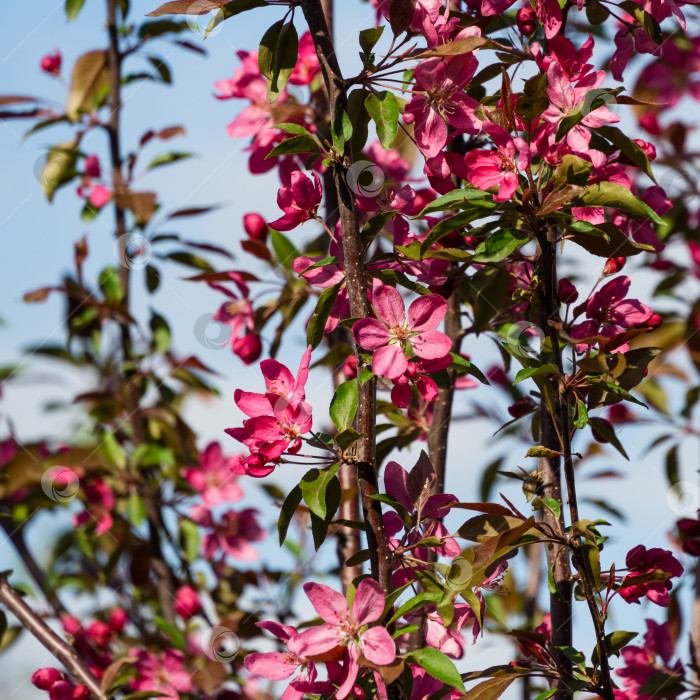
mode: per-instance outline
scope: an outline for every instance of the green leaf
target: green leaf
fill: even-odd
[[[288,530],[296,510],[301,502],[303,494],[301,489],[297,484],[289,493],[282,506],[278,522],[278,532],[280,545],[284,544]]]
[[[642,696],[647,696],[655,698],[677,698],[683,694],[686,689],[680,677],[660,672],[652,675],[642,687],[636,692]]]
[[[285,87],[295,67],[298,56],[298,35],[292,22],[284,24],[284,20],[280,20],[271,26],[266,32],[260,44],[258,58],[260,71],[268,80],[268,96],[271,103],[275,102]]]
[[[319,297],[314,313],[310,319],[307,328],[307,345],[311,345],[315,349],[322,341],[325,335],[325,327],[329,316],[333,308],[342,283],[337,284],[324,290]]]
[[[327,516],[326,491],[328,486],[335,477],[339,467],[337,464],[322,470],[315,468],[308,471],[304,476],[299,484],[302,494],[303,500],[312,512],[321,519],[325,520]]]
[[[526,454],[527,457],[546,458],[550,458],[554,457],[561,456],[562,453],[546,447],[541,445],[533,446],[534,447],[529,448]]]
[[[561,518],[561,503],[556,499],[551,497],[543,498],[543,501],[550,510],[555,514],[557,518]]]
[[[622,649],[638,636],[638,633],[621,630],[618,630],[606,635],[605,640],[606,652],[608,657],[612,655],[619,656]],[[591,656],[591,660],[594,665],[598,665],[600,659],[599,658],[597,645]]]
[[[399,607],[399,609],[394,613],[389,621],[389,625],[394,622],[406,614],[420,608],[425,607],[427,601],[437,603],[441,597],[441,593],[437,592],[423,592],[418,594]]]
[[[606,422],[599,418],[589,417],[588,425],[598,434],[610,443],[626,460],[630,460],[614,431]]]
[[[465,208],[461,205],[467,204],[475,199],[484,199],[490,196],[484,191],[470,187],[454,190],[443,195],[427,205],[416,218],[421,218],[428,214],[436,212],[460,208]]]
[[[620,386],[612,382],[596,377],[588,376],[588,382],[594,386],[601,388],[617,397],[631,402],[644,407],[649,408],[646,404],[632,396],[629,392]]]
[[[468,360],[462,356],[451,352],[452,362],[451,368],[459,370],[459,369],[466,370],[466,373],[473,376],[484,385],[490,385],[490,383],[486,376],[481,371],[481,370]]]
[[[151,265],[147,265],[145,269],[146,281],[146,285],[149,292],[152,293],[156,291],[160,284],[160,274],[158,269]]]
[[[194,155],[188,152],[168,152],[155,157],[147,166],[147,170],[151,170],[155,168],[159,167],[191,157]]]
[[[464,693],[466,692],[461,676],[451,659],[437,649],[429,647],[418,650],[409,653],[406,658],[422,668],[435,678],[452,687]]]
[[[325,519],[320,518],[311,511],[311,526],[315,549],[317,550],[324,544],[327,535],[328,529],[340,504],[342,492],[341,486],[339,481],[336,477],[329,482],[326,490],[325,503],[327,513]]]
[[[120,469],[125,469],[127,465],[127,458],[122,448],[113,433],[108,433],[106,432],[102,434],[102,439],[101,450],[108,462]]]
[[[330,406],[330,416],[334,424],[339,431],[343,431],[352,426],[358,406],[358,387],[357,380],[353,379],[340,384],[337,388]]]
[[[180,523],[178,534],[180,546],[186,561],[190,563],[195,561],[199,555],[199,543],[200,539],[197,525],[189,519],[183,519]]]
[[[352,138],[353,128],[350,118],[346,112],[342,111],[331,125],[331,133],[334,145],[339,151],[343,150],[346,142]]]
[[[379,26],[369,29],[361,30],[359,34],[359,41],[362,51],[366,54],[370,54],[372,50],[381,37],[384,30],[384,26]]]
[[[146,516],[146,508],[143,500],[138,493],[135,492],[130,495],[127,503],[126,514],[127,518],[135,527],[139,527],[145,520]]]
[[[526,234],[520,231],[504,229],[493,234],[478,245],[475,251],[474,263],[498,262],[507,257],[518,248],[528,242],[529,238]]]
[[[658,224],[663,224],[664,220],[652,209],[638,198],[628,189],[622,185],[610,182],[601,182],[588,186],[576,199],[581,202],[581,206],[592,207],[609,207],[641,219],[649,219]]]
[[[676,485],[680,479],[678,456],[678,445],[674,445],[666,454],[665,463],[666,474],[670,486],[672,487]]]
[[[72,21],[77,17],[81,10],[86,0],[65,0],[65,11],[68,21]]]
[[[283,234],[273,229],[270,229],[270,238],[273,249],[279,260],[285,267],[292,269],[292,264],[293,260],[301,256],[299,252],[291,241]]]
[[[184,633],[160,616],[156,615],[153,619],[158,626],[168,637],[177,649],[184,651],[185,649],[185,638]]]
[[[383,91],[377,94],[372,93],[368,95],[365,101],[365,106],[370,116],[375,123],[378,137],[383,148],[389,151],[397,135],[398,128],[399,110],[398,104],[396,99],[392,92],[388,91]]]
[[[566,116],[560,122],[557,130],[556,137],[557,141],[561,140],[566,134],[592,112],[597,109],[611,103],[615,102],[615,96],[624,88],[617,88],[613,90],[602,88],[594,88],[588,91],[582,101]]]
[[[321,154],[321,149],[317,140],[311,136],[304,134],[299,134],[286,139],[281,142],[276,146],[272,150],[265,159],[281,155],[298,154],[298,153]]]
[[[578,398],[576,406],[576,412],[574,418],[573,425],[579,429],[583,429],[587,425],[588,421],[588,413],[585,404]]]
[[[613,126],[605,125],[595,129],[595,132],[601,134],[605,139],[609,141],[656,183],[648,157],[641,146],[631,139],[618,128]],[[630,3],[636,5],[636,3],[632,2]]]
[[[514,379],[513,384],[516,384],[531,377],[558,373],[558,366],[550,363],[536,367],[524,368],[518,371]]]
[[[107,301],[114,303],[120,303],[124,297],[124,292],[118,272],[115,267],[106,267],[99,273],[99,283]]]
[[[585,186],[588,181],[588,177],[592,169],[592,164],[580,157],[572,154],[568,154],[563,156],[562,160],[555,170],[553,178],[553,183],[556,189],[571,185]]]
[[[354,428],[350,427],[338,433],[334,438],[337,445],[341,450],[346,450],[365,435],[364,433],[358,433]]]
[[[645,11],[642,7],[632,0],[624,0],[619,3],[619,7],[634,17],[641,25],[652,40],[659,45],[663,43],[663,33],[658,22],[652,15]]]
[[[151,343],[153,351],[157,353],[164,353],[169,350],[171,341],[171,334],[169,326],[165,318],[157,313],[153,312],[149,322],[149,326],[152,334]]]
[[[275,125],[275,128],[282,129],[283,131],[297,135],[304,135],[313,138],[313,136],[311,132],[303,126],[295,123],[288,122],[284,122]]]
[[[72,181],[77,175],[75,167],[78,155],[78,152],[73,143],[67,142],[58,145],[52,148],[48,151],[46,164],[40,174],[39,181],[44,191],[49,202],[52,201],[55,193],[58,189]]]

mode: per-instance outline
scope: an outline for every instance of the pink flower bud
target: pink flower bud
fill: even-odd
[[[652,163],[656,158],[656,149],[653,144],[642,139],[634,139],[634,142],[640,146],[647,156],[648,160]]]
[[[508,409],[509,414],[515,419],[521,418],[536,409],[537,405],[533,399],[528,396],[524,396],[513,403]]]
[[[636,419],[636,415],[623,403],[611,405],[608,411],[608,417],[611,423],[616,424],[621,424],[634,422]]]
[[[93,178],[101,178],[101,169],[99,160],[98,156],[93,154],[89,156],[85,159],[85,172],[86,176]]]
[[[56,50],[53,54],[47,54],[41,59],[40,66],[41,70],[46,73],[57,77],[60,73],[62,58],[60,51]]]
[[[662,324],[662,318],[658,313],[653,313],[650,318],[646,321],[646,325],[650,327],[655,328]],[[646,377],[646,371],[644,375]]]
[[[175,598],[175,609],[176,613],[186,620],[199,613],[202,609],[201,601],[195,589],[187,585],[181,587],[176,591]]]
[[[88,637],[93,640],[96,645],[101,648],[107,647],[112,638],[112,629],[107,623],[100,621],[94,621],[89,626],[87,632]]]
[[[355,355],[350,355],[345,361],[343,365],[343,372],[348,379],[353,379],[357,377],[357,359]]]
[[[89,697],[89,690],[87,686],[80,684],[75,687],[73,691],[73,695],[72,696],[73,700],[87,700]]]
[[[615,258],[610,258],[607,260],[603,270],[603,275],[607,276],[615,274],[622,270],[626,262],[626,257],[617,257]]]
[[[248,237],[252,240],[258,240],[265,242],[268,235],[268,226],[264,219],[258,213],[249,213],[243,216],[244,227]]]
[[[579,295],[574,285],[566,278],[562,278],[558,284],[558,294],[560,301],[564,304],[572,304],[578,299]]]
[[[519,31],[524,35],[528,35],[534,32],[536,16],[534,9],[530,5],[523,7],[516,13],[516,21]]]
[[[486,376],[492,384],[495,384],[507,389],[510,389],[511,385],[507,374],[503,368],[497,364],[488,368],[486,372]]]
[[[114,633],[119,634],[124,628],[128,620],[128,614],[121,608],[114,608],[109,614],[108,623]]]
[[[74,688],[70,682],[63,680],[59,680],[50,687],[49,692],[49,700],[74,700]]]
[[[63,674],[57,669],[49,667],[36,670],[31,677],[31,681],[34,686],[42,690],[49,690],[54,683],[63,679]]]
[[[245,364],[251,364],[257,360],[260,356],[262,351],[262,345],[260,337],[257,333],[250,333],[242,337],[235,339],[232,344],[233,352],[240,357]]]
[[[651,112],[645,112],[639,119],[639,124],[642,129],[653,135],[659,135],[662,133],[662,129],[655,114]]]

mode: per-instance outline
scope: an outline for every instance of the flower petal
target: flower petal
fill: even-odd
[[[354,337],[359,346],[366,350],[375,350],[387,344],[391,337],[390,333],[385,325],[376,319],[360,319],[354,323],[352,329]]]
[[[396,343],[381,347],[375,351],[372,360],[372,370],[376,375],[383,376],[389,379],[395,379],[402,375],[406,370],[408,366],[408,361],[400,345]]]
[[[348,605],[344,596],[340,593],[325,585],[312,582],[306,582],[303,587],[307,595],[315,610],[326,623],[336,626],[342,624],[345,615],[348,610]]]
[[[396,657],[396,652],[395,643],[386,629],[382,627],[374,627],[367,630],[361,637],[362,650],[365,657],[372,663],[382,666],[392,663]]]
[[[451,351],[452,344],[448,336],[439,331],[430,330],[412,338],[411,341],[414,352],[420,357],[426,359],[436,359],[444,357]]]
[[[431,295],[422,296],[412,302],[408,309],[408,323],[410,328],[415,332],[434,330],[444,318],[447,312],[448,307],[447,302],[443,297],[438,294],[429,294]]]
[[[404,302],[399,292],[393,287],[383,286],[373,297],[373,305],[379,319],[381,321],[390,327],[403,324],[405,320],[405,307]]]
[[[385,600],[384,594],[380,585],[372,579],[366,578],[361,581],[357,588],[352,608],[352,616],[356,623],[363,625],[378,620],[382,615],[384,610]]]
[[[289,654],[278,652],[269,652],[267,653],[252,653],[247,655],[244,660],[245,667],[251,673],[257,676],[271,680],[284,680],[292,676],[295,672],[299,664],[288,660]]]

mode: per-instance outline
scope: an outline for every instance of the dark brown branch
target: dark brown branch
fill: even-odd
[[[358,440],[356,456],[359,487],[367,528],[368,545],[371,556],[372,575],[388,593],[391,589],[391,560],[384,532],[380,503],[372,497],[378,493],[375,453],[376,445],[376,380],[372,378],[359,386],[359,396],[357,430],[366,436]],[[364,263],[364,249],[359,230],[359,222],[355,199],[346,181],[345,173],[352,164],[351,144],[346,142],[342,162],[333,163],[334,180],[338,198],[339,218],[341,223],[346,272],[346,278],[351,316],[355,318],[365,318],[372,315],[367,295],[367,282]],[[312,36],[329,97],[331,122],[347,111],[347,92],[326,22],[320,0],[301,0],[301,6]],[[362,366],[357,347],[358,371]]]
[[[100,700],[106,700],[106,696],[101,690],[99,681],[82,661],[75,650],[55,633],[25,602],[3,576],[0,576],[0,604],[15,616],[22,626],[26,629],[65,667],[70,675],[87,687],[94,696]]]

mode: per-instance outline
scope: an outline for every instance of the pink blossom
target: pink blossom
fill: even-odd
[[[586,306],[586,315],[589,320],[578,324],[572,328],[572,337],[583,347],[594,344],[600,335],[606,338],[611,338],[629,328],[642,325],[648,322],[654,314],[653,310],[637,300],[625,298],[629,289],[630,281],[628,277],[622,276],[610,281],[591,297]]]
[[[670,551],[659,548],[646,549],[643,545],[638,545],[629,551],[626,558],[626,564],[630,572],[624,578],[619,591],[620,596],[628,603],[638,602],[641,598],[646,596],[652,602],[663,607],[668,607],[670,600],[669,592],[672,587],[670,579],[680,576],[683,572],[683,567],[675,558]],[[635,579],[656,571],[659,571],[667,575],[664,581],[649,581],[639,584],[634,584]]]
[[[305,693],[320,694],[333,693],[333,687],[330,683],[316,680],[317,674],[314,662],[292,652],[276,652],[252,653],[245,657],[244,663],[247,670],[257,676],[275,681],[286,680],[299,671],[298,675],[292,680],[282,696],[282,700],[301,700]],[[284,642],[288,642],[299,635],[293,627],[270,621],[255,623],[263,629],[267,630]]]
[[[406,408],[410,405],[412,397],[411,383],[415,386],[422,398],[429,402],[436,400],[438,393],[437,383],[427,374],[435,373],[447,368],[452,361],[450,354],[437,360],[424,360],[416,358],[409,362],[406,372],[397,378],[392,380],[394,385],[391,394],[391,400],[394,405],[400,408]]]
[[[49,667],[39,669],[32,674],[31,679],[32,684],[41,690],[49,690],[53,684],[60,680],[64,680],[64,674],[57,669]]]
[[[444,333],[435,330],[447,312],[447,302],[438,293],[420,297],[411,304],[406,312],[404,302],[398,291],[392,287],[384,286],[373,297],[373,307],[379,319],[361,319],[353,324],[353,334],[356,341],[363,349],[374,351],[372,362],[372,371],[377,375],[395,379],[402,375],[408,368],[407,352],[410,348],[418,357],[428,360],[435,360],[447,356],[451,349],[451,341]]]
[[[448,129],[445,120],[461,133],[476,134],[482,124],[473,111],[479,104],[467,95],[464,91],[474,74],[478,65],[476,58],[470,53],[444,60],[437,58],[431,58],[418,64],[415,70],[414,78],[418,88],[426,92],[414,96],[405,108],[404,122],[415,125],[415,136],[419,148],[427,158],[435,157],[447,143]]]
[[[568,115],[580,104],[584,101],[589,91],[600,86],[605,76],[604,70],[590,73],[578,80],[576,87],[571,84],[571,79],[559,62],[552,62],[547,71],[548,84],[547,93],[550,99],[550,106],[542,115],[543,119],[550,123],[558,125],[561,120]],[[565,138],[567,144],[575,153],[587,153],[592,134],[584,127],[594,128],[619,121],[619,117],[608,110],[604,105],[587,113],[580,122],[569,130]]]
[[[174,602],[175,611],[179,616],[186,620],[201,612],[202,608],[201,601],[197,592],[192,586],[187,585],[179,587],[175,594],[175,604]]]
[[[61,53],[57,48],[52,54],[48,54],[42,57],[40,64],[41,70],[46,73],[55,77],[60,74],[62,59]]]
[[[504,128],[495,125],[484,125],[484,130],[491,138],[497,150],[491,151],[481,149],[472,151],[466,155],[465,160],[469,182],[480,189],[487,190],[492,187],[499,186],[498,193],[493,196],[495,201],[506,201],[511,199],[518,186],[518,176],[517,169],[524,170],[530,163],[530,150],[525,141],[520,137],[512,138]]]
[[[112,528],[113,520],[111,513],[115,506],[115,498],[112,490],[107,483],[100,479],[96,479],[89,483],[82,486],[89,505],[87,509],[77,514],[73,518],[73,525],[76,527],[87,524],[93,521],[96,522],[95,534],[100,535],[107,532]]]
[[[339,700],[343,700],[351,690],[359,669],[358,660],[361,652],[369,662],[382,666],[392,663],[396,656],[395,644],[387,630],[382,626],[367,627],[370,623],[378,621],[383,615],[385,603],[384,593],[376,581],[366,578],[361,581],[357,588],[351,610],[344,596],[325,585],[311,582],[304,583],[304,589],[314,608],[325,624],[307,629],[288,641],[288,647],[293,653],[304,656],[315,656],[326,653],[339,646],[347,646],[344,666],[344,679],[336,695]]]
[[[295,85],[307,85],[320,73],[320,68],[311,33],[307,31],[299,38],[298,47],[298,57],[296,65],[289,78],[289,82]]]
[[[232,469],[235,459],[234,457],[225,457],[219,442],[211,442],[199,456],[199,467],[189,467],[182,470],[181,474],[188,482],[191,487],[200,494],[203,506],[212,507],[222,502],[230,502],[239,500],[243,495],[243,491],[238,484]]]
[[[277,201],[278,205],[284,212],[283,216],[269,224],[274,229],[281,231],[289,231],[304,222],[315,217],[322,198],[322,188],[320,179],[317,173],[313,173],[314,182],[298,170],[291,173],[291,186],[281,188],[278,193]]]
[[[179,700],[181,692],[188,692],[192,690],[191,675],[184,667],[184,655],[180,650],[168,649],[161,656],[139,649],[131,649],[128,655],[137,659],[134,663],[138,675],[130,681],[135,692],[146,691],[157,691],[163,693],[162,697],[174,700]]]
[[[198,509],[191,514],[191,519],[207,531],[202,544],[202,554],[206,559],[213,560],[221,553],[222,558],[228,555],[235,559],[251,561],[259,558],[259,553],[250,543],[264,540],[266,532],[259,525],[257,519],[257,510],[249,508],[238,512],[230,510],[222,514],[218,522],[214,520],[211,510]]]

